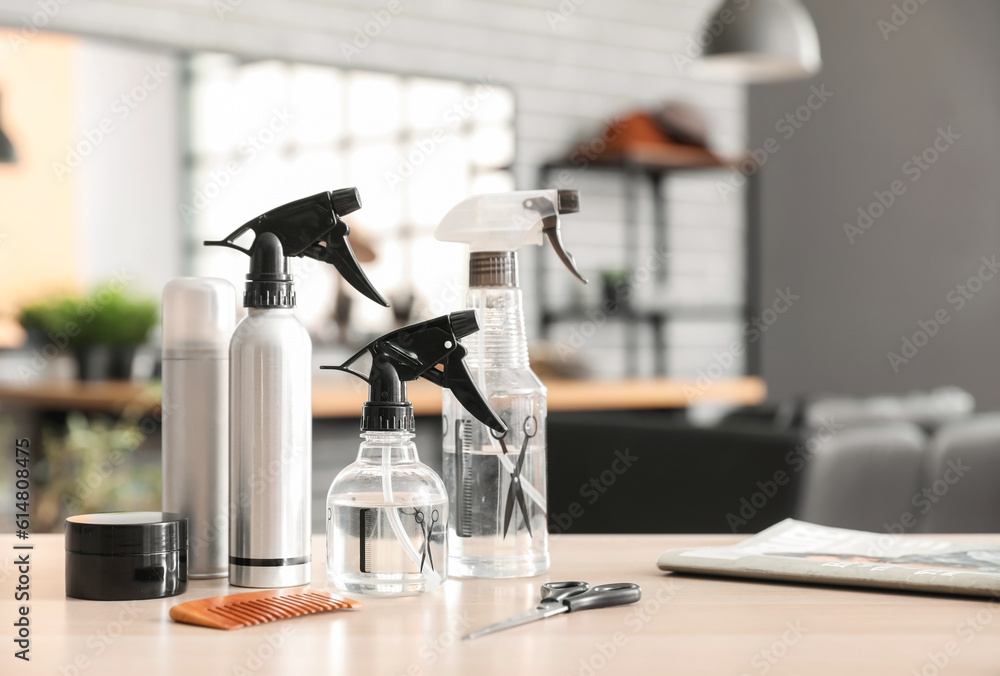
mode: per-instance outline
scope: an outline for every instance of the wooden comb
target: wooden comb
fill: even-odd
[[[335,596],[327,592],[308,588],[294,589],[278,589],[215,597],[182,603],[172,607],[169,614],[174,621],[228,630],[309,614],[327,611],[357,608],[363,606],[359,601]]]

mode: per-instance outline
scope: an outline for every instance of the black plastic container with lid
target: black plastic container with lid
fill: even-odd
[[[187,585],[187,519],[181,515],[167,512],[119,512],[74,516],[66,519],[65,530],[66,570],[66,594],[71,597],[89,600],[136,600],[162,598],[185,593]]]

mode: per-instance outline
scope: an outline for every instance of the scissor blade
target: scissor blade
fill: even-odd
[[[515,497],[515,483],[512,482],[509,487],[507,497],[505,510],[503,539],[506,538],[513,513]]]
[[[532,536],[529,513],[526,504],[523,491],[519,481],[517,482],[517,490],[514,492],[521,511],[529,536]]]
[[[464,636],[463,639],[473,639],[499,631],[515,627],[532,622],[532,621],[544,619],[560,613],[566,612],[569,608],[561,603],[546,603],[497,623],[493,624]]]

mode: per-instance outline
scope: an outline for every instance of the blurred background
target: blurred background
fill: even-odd
[[[314,365],[336,363],[382,332],[463,307],[468,248],[436,241],[433,230],[449,208],[471,194],[543,187],[580,190],[582,213],[563,218],[563,239],[591,284],[582,286],[545,247],[521,250],[521,277],[533,365],[550,387],[549,514],[555,532],[754,532],[788,516],[868,530],[1000,530],[1000,426],[995,335],[1000,316],[1000,194],[994,160],[1000,147],[1000,81],[995,76],[1000,6],[986,0],[926,3],[921,0],[562,0],[344,0],[11,0],[0,7],[0,424],[3,439],[30,438],[35,452],[33,526],[58,530],[69,513],[159,507],[159,298],[164,283],[180,275],[224,277],[241,290],[246,258],[203,246],[270,208],[321,191],[356,185],[364,207],[347,218],[362,266],[393,308],[367,303],[330,268],[295,260],[299,315],[314,337]],[[332,477],[355,456],[362,388],[317,369],[314,384],[314,497],[321,505]],[[440,467],[440,407],[432,395],[416,402],[422,460]],[[0,515],[13,512],[13,480],[0,475]],[[639,459],[617,472],[622,452]]]

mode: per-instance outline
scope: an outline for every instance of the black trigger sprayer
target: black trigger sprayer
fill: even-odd
[[[234,249],[250,256],[251,262],[245,298],[245,307],[294,307],[295,301],[287,265],[287,257],[307,257],[331,264],[356,290],[382,306],[389,306],[363,272],[348,239],[351,230],[342,217],[361,208],[360,195],[355,187],[320,193],[285,204],[260,215],[244,224],[222,240],[203,242],[207,246],[220,246]],[[237,245],[235,241],[250,229],[257,235],[248,250]]]
[[[356,594],[399,595],[426,592],[439,586],[447,577],[447,527],[448,501],[445,486],[434,470],[420,463],[412,437],[415,430],[413,408],[406,395],[406,382],[423,378],[453,392],[470,414],[501,435],[508,429],[479,390],[464,361],[467,351],[458,340],[480,330],[475,310],[466,310],[398,329],[371,342],[339,366],[323,366],[319,368],[344,371],[367,381],[370,395],[363,408],[361,426],[363,439],[356,462],[344,469],[332,483],[327,501],[328,576],[339,588]],[[367,375],[349,368],[367,355],[371,360]],[[399,547],[386,546],[385,539],[398,541]]]

